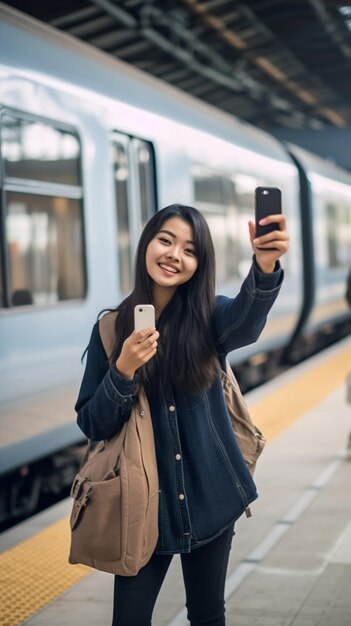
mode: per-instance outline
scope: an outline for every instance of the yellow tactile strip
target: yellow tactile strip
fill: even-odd
[[[290,382],[284,384],[270,395],[249,405],[253,420],[265,435],[268,441],[283,432],[287,427],[325,399],[328,395],[345,382],[347,376],[351,370],[351,345],[317,365],[310,370],[294,377]]]
[[[0,626],[16,626],[35,613],[48,603],[56,598],[90,573],[92,569],[79,565],[72,566],[67,563],[70,539],[69,520],[65,518],[0,555]],[[306,372],[285,383],[269,396],[250,405],[250,409],[255,422],[262,430],[269,441],[283,431],[292,423],[318,404],[337,387],[343,384],[351,368],[351,344],[350,346]]]
[[[90,573],[92,570],[82,565],[68,565],[68,557],[70,537],[68,518],[65,518],[10,549],[0,555],[0,626],[16,626],[38,611],[46,604],[53,600]]]

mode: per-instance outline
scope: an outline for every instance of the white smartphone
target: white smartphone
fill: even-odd
[[[153,304],[141,304],[134,307],[134,323],[135,331],[138,332],[147,328],[151,327],[155,327],[155,310]]]

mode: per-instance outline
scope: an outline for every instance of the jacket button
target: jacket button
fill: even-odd
[[[179,500],[184,500],[185,498],[184,494],[179,494]]]
[[[144,416],[145,412],[143,410],[141,411],[140,412],[140,416]]]
[[[178,462],[181,458],[181,455],[180,454],[176,454],[175,457],[175,458]]]
[[[169,407],[169,411],[172,412],[176,411],[175,410],[175,406],[174,405],[170,405]]]

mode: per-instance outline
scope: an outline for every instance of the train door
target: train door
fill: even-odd
[[[139,138],[115,132],[112,137],[112,159],[114,174],[115,199],[117,223],[117,234],[116,238],[119,274],[119,286],[122,294],[126,294],[131,290],[133,277],[133,266],[136,248],[142,229],[156,210],[155,162],[153,144]]]

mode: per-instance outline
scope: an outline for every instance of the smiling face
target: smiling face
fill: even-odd
[[[150,242],[147,248],[146,255],[146,265],[147,271],[154,284],[154,291],[167,290],[170,299],[179,285],[183,284],[192,278],[198,266],[192,228],[190,224],[182,218],[176,216],[166,220],[161,226],[160,230]]]

